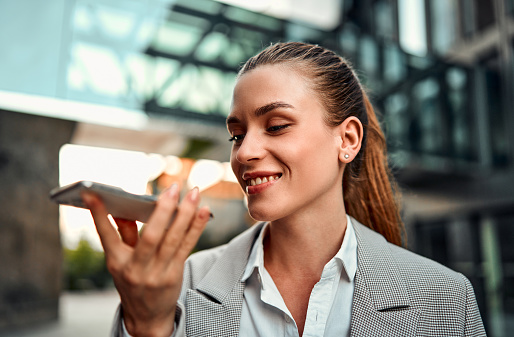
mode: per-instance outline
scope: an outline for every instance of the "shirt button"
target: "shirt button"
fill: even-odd
[[[286,314],[285,315],[284,314],[286,323],[288,323],[288,324],[292,322],[291,318]]]

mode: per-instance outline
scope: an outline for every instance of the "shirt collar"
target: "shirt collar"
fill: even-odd
[[[264,254],[263,248],[263,244],[264,236],[266,232],[270,222],[265,223],[260,232],[258,237],[253,246],[246,266],[245,271],[242,278],[242,282],[246,282],[246,281],[252,274],[255,268],[259,270],[260,266],[264,267],[263,252]],[[261,273],[263,272],[258,272]]]
[[[357,268],[357,242],[351,219],[347,214],[347,227],[341,247],[334,257],[333,259],[341,262],[344,270],[346,273],[349,281],[353,281]],[[253,246],[242,278],[242,282],[246,282],[256,268],[261,275],[264,267],[264,262],[263,239],[270,223],[266,223],[261,230],[258,237]]]
[[[350,281],[353,281],[356,273],[357,267],[357,242],[352,222],[350,216],[347,215],[347,226],[344,238],[340,249],[333,258],[339,260],[342,264],[345,271]]]

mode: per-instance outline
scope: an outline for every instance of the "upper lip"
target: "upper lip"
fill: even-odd
[[[256,171],[254,172],[245,172],[242,177],[245,181],[250,179],[254,179],[260,177],[260,178],[265,177],[274,176],[278,175],[279,177],[281,174],[282,173],[267,171]]]

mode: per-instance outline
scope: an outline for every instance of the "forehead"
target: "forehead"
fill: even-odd
[[[307,100],[317,100],[315,93],[309,86],[310,84],[308,79],[290,66],[282,65],[265,65],[252,70],[240,76],[235,86],[232,99],[231,114],[236,114],[248,110],[254,110],[263,105],[278,101],[285,102],[295,106]]]

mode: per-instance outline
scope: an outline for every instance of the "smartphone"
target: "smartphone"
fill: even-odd
[[[95,194],[102,199],[109,214],[116,218],[120,218],[134,221],[147,222],[156,205],[157,197],[150,195],[142,195],[129,193],[118,187],[108,185],[90,181],[78,181],[78,182],[61,187],[54,188],[50,193],[50,199],[58,204],[74,206],[87,209],[87,207],[83,202],[81,196],[81,192],[89,192]]]

